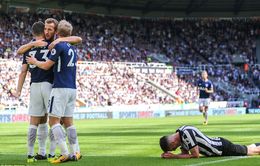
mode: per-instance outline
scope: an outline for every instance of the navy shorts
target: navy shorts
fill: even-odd
[[[222,156],[246,156],[247,154],[247,146],[243,145],[234,144],[228,140],[223,138],[219,138],[222,140],[223,149]]]

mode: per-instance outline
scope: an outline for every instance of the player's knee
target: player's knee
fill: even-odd
[[[40,122],[41,124],[46,123],[47,123],[47,118],[48,120],[47,116],[48,117],[46,113],[45,116],[41,117]]]
[[[49,118],[49,123],[50,127],[54,126],[56,124],[60,124],[60,118],[55,117],[51,116]]]
[[[70,128],[68,127],[73,126],[73,119],[70,117],[65,117],[67,118],[62,118],[63,124],[65,128]]]
[[[31,116],[30,119],[30,125],[33,125],[38,126],[41,122],[41,118],[37,117],[35,117]]]

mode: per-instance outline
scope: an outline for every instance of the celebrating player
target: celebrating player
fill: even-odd
[[[57,20],[52,18],[47,18],[44,25],[42,30],[43,36],[38,37],[33,41],[27,44],[20,47],[18,52],[24,54],[24,62],[21,73],[19,77],[17,92],[16,96],[19,97],[21,93],[22,88],[26,75],[28,66],[25,60],[25,56],[30,55],[35,56],[39,60],[46,60],[49,58],[46,56],[48,53],[48,43],[54,40],[55,33],[57,28],[58,22]],[[46,159],[46,140],[48,133],[48,128],[46,123],[47,121],[47,114],[43,117],[39,123],[32,115],[28,135],[28,157],[27,162],[33,162],[33,161]],[[32,74],[32,81],[36,80],[38,85],[41,80],[46,84],[46,81],[51,84],[50,88],[45,88],[41,91],[46,95],[42,95],[39,90],[40,88],[32,88],[37,85],[31,84],[30,109],[32,109],[41,112],[38,108],[41,104],[39,101],[45,101],[44,106],[45,112],[47,113],[48,102],[51,89],[53,81],[53,73],[52,69],[47,70],[43,70],[33,65],[30,65],[30,71],[34,71]],[[56,143],[53,135],[50,131],[50,151],[48,157],[51,161],[55,156]],[[83,40],[80,37],[74,36],[64,38],[60,38],[51,44],[53,45],[63,41],[67,41],[71,43],[79,43]],[[36,138],[37,124],[40,123],[38,127],[38,141],[40,146],[41,144],[38,154],[34,157],[33,150],[33,146]],[[35,102],[37,104],[31,104]],[[31,111],[29,110],[29,116]],[[33,101],[37,100],[38,102]]]
[[[28,68],[31,74],[30,93],[30,107],[29,105],[30,124],[28,134],[28,138],[27,142],[28,146],[28,157],[27,162],[33,162],[37,160],[42,160],[47,159],[46,152],[46,142],[48,134],[47,117],[48,100],[52,88],[53,78],[53,74],[52,70],[45,71],[39,68],[34,65],[28,65],[26,61],[26,56],[33,56],[40,61],[45,61],[49,52],[47,46],[41,47],[33,48],[26,52],[23,57],[23,63],[21,72],[19,76],[18,84],[16,94],[17,98],[20,96],[25,79],[27,74]],[[35,22],[32,27],[32,33],[35,40],[44,40],[44,22]],[[37,128],[38,130],[38,137],[37,135],[39,146],[39,150],[35,157],[34,155],[34,146],[36,138]]]
[[[57,28],[58,22],[56,19],[52,18],[49,18],[45,20],[45,25],[44,30],[45,40],[46,40],[45,42],[44,39],[40,40],[33,41],[22,46],[17,50],[17,54],[23,54],[30,49],[34,47],[39,47],[46,46],[48,45],[50,50],[52,48],[56,45],[54,44],[56,44],[63,41],[67,42],[71,44],[77,44],[82,42],[82,40],[80,37],[76,36],[72,36],[59,38],[55,40],[55,35]],[[46,41],[47,41],[52,43],[49,46]]]
[[[208,80],[208,75],[206,71],[203,71],[201,75],[202,77],[203,78],[199,80],[197,84],[199,93],[199,109],[203,114],[204,120],[203,124],[206,125],[208,124],[208,109],[210,102],[210,94],[214,92],[213,87],[212,81]]]
[[[249,146],[234,144],[228,140],[220,137],[214,138],[210,138],[203,134],[200,130],[195,127],[191,126],[183,126],[176,130],[175,134],[170,135],[161,137],[160,142],[161,149],[165,152],[161,156],[162,158],[169,159],[173,158],[174,159],[195,158],[199,158],[201,154],[209,157],[212,156],[238,156],[255,155],[260,154],[260,143],[251,144]],[[169,151],[175,151],[179,146],[181,150],[181,154],[174,154]]]
[[[65,42],[61,42],[56,44],[54,48],[50,51],[51,56],[46,62],[42,62],[33,57],[27,57],[27,61],[29,64],[33,64],[40,68],[47,70],[51,68],[54,64],[54,82],[53,87],[50,98],[49,113],[49,124],[55,139],[61,151],[61,156],[57,159],[52,161],[52,163],[61,163],[70,160],[68,148],[65,139],[65,135],[63,131],[62,127],[60,123],[61,117],[67,131],[70,147],[71,157],[73,160],[77,160],[80,158],[80,154],[77,153],[77,136],[76,129],[73,124],[73,113],[75,108],[76,96],[76,67],[77,55],[73,47],[69,43]],[[63,19],[58,25],[57,32],[58,37],[66,37],[71,35],[72,31],[72,25]]]

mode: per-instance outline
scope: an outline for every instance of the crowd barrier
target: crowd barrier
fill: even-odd
[[[190,103],[188,104],[169,104],[161,105],[163,104],[147,105],[126,105],[116,106],[94,107],[89,107],[77,108],[74,113],[74,119],[115,119],[138,118],[153,118],[173,116],[186,116],[201,115],[198,109],[198,103]],[[246,114],[246,109],[243,105],[243,102],[238,101],[234,102],[211,102],[208,112],[209,116],[222,115],[233,115]],[[0,123],[21,122],[29,122],[29,117],[27,114],[27,109],[23,108],[24,109],[18,108],[16,109],[8,110],[4,110],[0,111]],[[249,113],[260,113],[260,109],[249,109]]]

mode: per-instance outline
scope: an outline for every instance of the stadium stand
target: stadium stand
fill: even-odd
[[[211,79],[215,82],[216,92],[212,98],[217,101],[228,100],[237,100],[245,97],[245,95],[255,94],[254,105],[259,106],[259,95],[260,67],[256,63],[255,53],[256,51],[256,43],[255,43],[257,27],[259,27],[260,20],[256,18],[226,19],[181,19],[177,20],[165,19],[139,19],[90,15],[74,13],[62,13],[58,10],[43,10],[39,10],[35,13],[21,13],[11,9],[8,14],[0,14],[0,56],[2,59],[0,62],[0,96],[1,104],[8,105],[28,105],[29,83],[28,79],[25,86],[28,88],[23,92],[20,102],[12,97],[12,93],[15,88],[18,76],[21,57],[15,53],[19,47],[31,40],[30,29],[32,22],[39,20],[43,20],[48,17],[54,17],[58,19],[65,18],[74,25],[74,35],[79,35],[84,39],[82,45],[77,46],[80,61],[93,62],[79,65],[79,72],[77,82],[79,86],[78,98],[84,101],[89,106],[152,103],[173,103],[173,99],[154,88],[137,79],[137,76],[140,71],[136,70],[137,65],[129,68],[128,63],[140,63],[145,66],[148,62],[159,61],[151,58],[151,54],[162,55],[169,59],[168,65],[173,66],[172,73],[141,73],[145,76],[165,87],[170,91],[183,97],[185,102],[193,102],[197,100],[196,90],[194,86],[198,77],[198,70],[207,69]],[[192,74],[177,73],[180,66],[190,70]],[[117,62],[126,62],[122,65],[117,66]],[[246,70],[244,64],[248,65]]]

